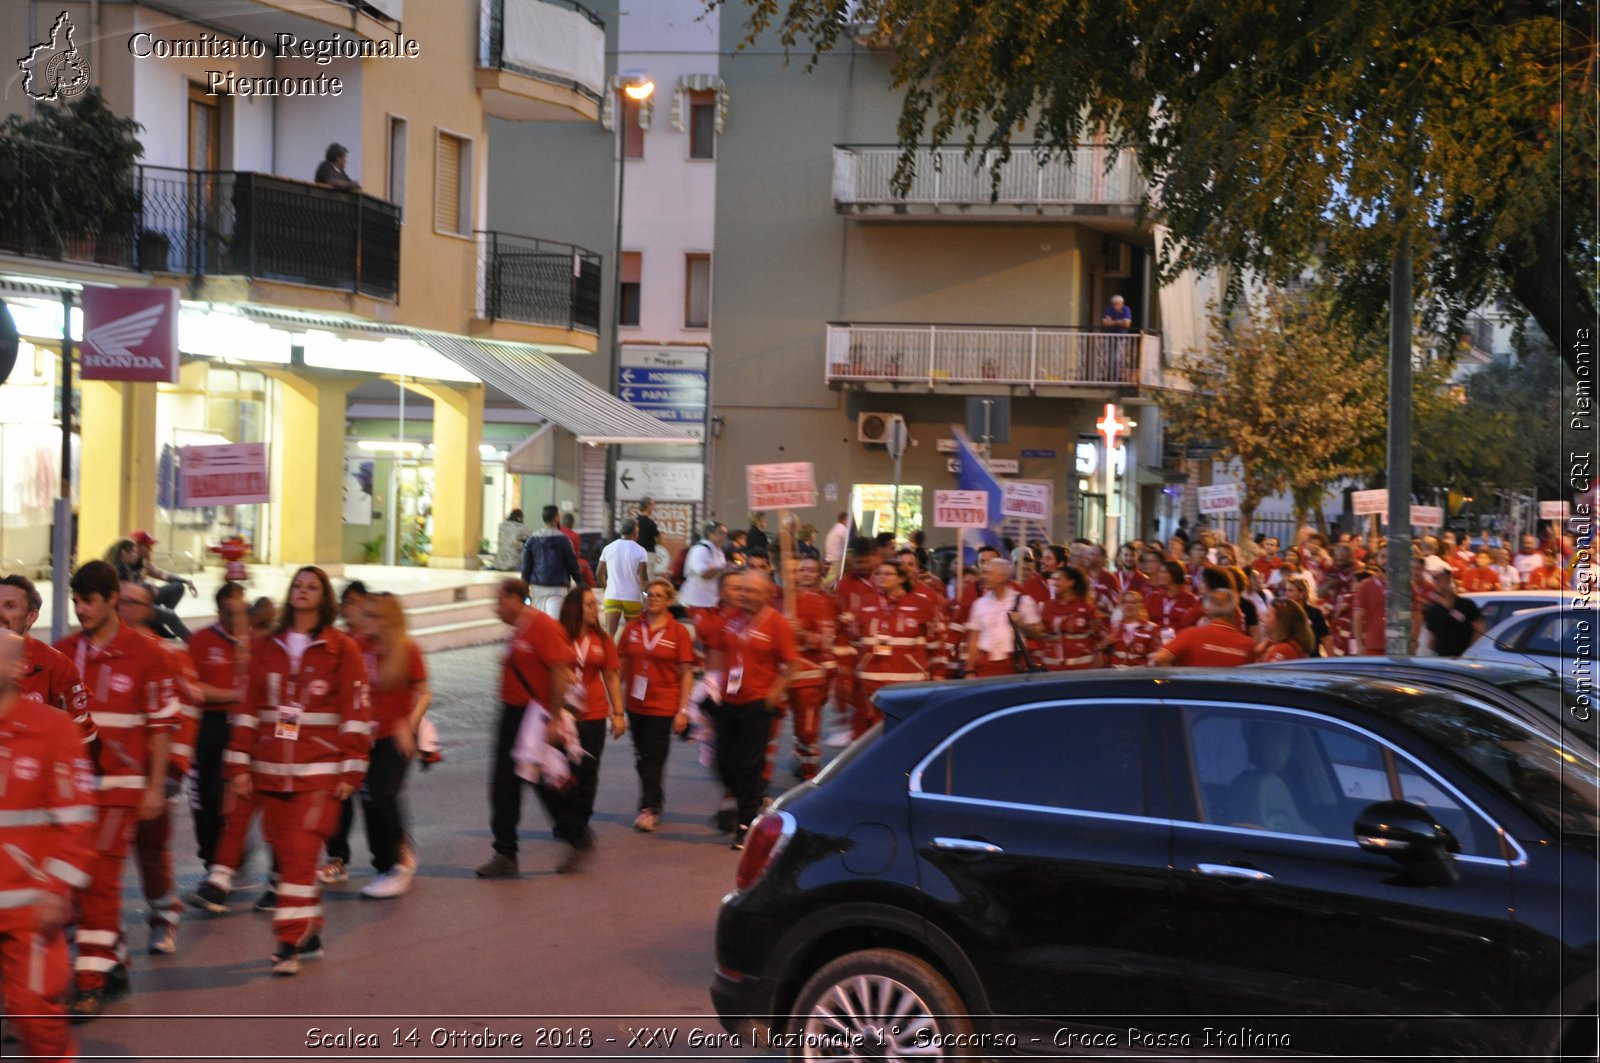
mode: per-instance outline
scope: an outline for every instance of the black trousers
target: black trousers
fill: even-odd
[[[716,735],[716,753],[718,773],[724,786],[733,796],[737,804],[739,825],[747,828],[759,813],[766,789],[763,770],[774,710],[763,701],[739,704],[725,702],[713,708],[712,717]]]
[[[490,783],[491,827],[494,851],[512,858],[516,857],[518,849],[518,827],[520,823],[522,788],[526,784],[515,772],[512,750],[526,711],[526,706],[503,704],[496,735]],[[536,795],[550,817],[553,837],[577,848],[591,848],[594,842],[588,827],[588,816],[573,798],[575,786],[564,792],[542,785],[533,785]]]
[[[375,740],[370,753],[368,770],[359,794],[366,825],[366,832],[374,868],[380,873],[387,873],[398,863],[404,828],[400,797],[410,761],[401,754],[393,736]],[[338,828],[326,844],[328,855],[349,863],[351,855],[349,840],[357,796],[343,802]]]
[[[224,823],[223,803],[225,792],[222,763],[231,733],[231,725],[226,711],[204,711],[201,716],[194,744],[194,768],[196,776],[195,802],[191,810],[199,858],[203,866],[208,867],[214,862],[215,848]]]
[[[581,746],[588,755],[574,769],[575,782],[566,796],[570,804],[573,823],[586,839],[589,835],[589,823],[592,818],[597,791],[601,756],[605,747],[608,723],[605,718],[594,720],[581,720],[576,725]]]
[[[664,807],[663,774],[671,743],[673,717],[648,715],[629,711],[628,716],[634,749],[636,771],[640,782],[639,810],[652,810],[659,814]]]

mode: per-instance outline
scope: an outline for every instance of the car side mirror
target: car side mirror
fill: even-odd
[[[1355,841],[1364,850],[1386,856],[1404,865],[1449,862],[1449,854],[1460,851],[1459,842],[1450,830],[1442,825],[1422,806],[1406,801],[1391,800],[1370,804],[1358,814],[1354,824]]]

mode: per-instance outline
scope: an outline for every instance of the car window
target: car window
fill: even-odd
[[[1055,808],[1134,815],[1145,814],[1145,712],[1140,706],[1119,705],[1059,704],[1004,711],[977,722],[929,760],[922,773],[921,791],[970,799]]]
[[[1513,645],[1517,644],[1519,636],[1524,636],[1520,648],[1527,653],[1556,655],[1561,652],[1561,614],[1553,614],[1524,625],[1507,640]]]
[[[1370,803],[1399,798],[1424,806],[1462,842],[1462,852],[1482,854],[1493,835],[1481,819],[1462,806],[1413,762],[1371,737],[1331,721],[1263,709],[1185,707],[1184,715],[1199,822],[1310,837],[1350,839],[1357,814]]]

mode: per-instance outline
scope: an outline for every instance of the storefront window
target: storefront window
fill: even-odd
[[[894,515],[896,492],[894,484],[855,484],[853,490],[855,523],[862,535],[873,535],[896,530]],[[899,488],[899,510],[898,537],[903,540],[922,527],[923,487],[903,484]]]
[[[58,355],[53,349],[21,342],[17,362],[6,384],[0,387],[0,519],[0,569],[25,571],[49,566],[54,500],[59,491],[60,437],[57,406]]]

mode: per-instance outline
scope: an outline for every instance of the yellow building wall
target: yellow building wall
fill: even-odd
[[[153,383],[123,383],[85,380],[81,385],[81,454],[78,556],[80,562],[101,557],[112,543],[136,529],[153,529],[155,523],[157,447],[157,386]]]

